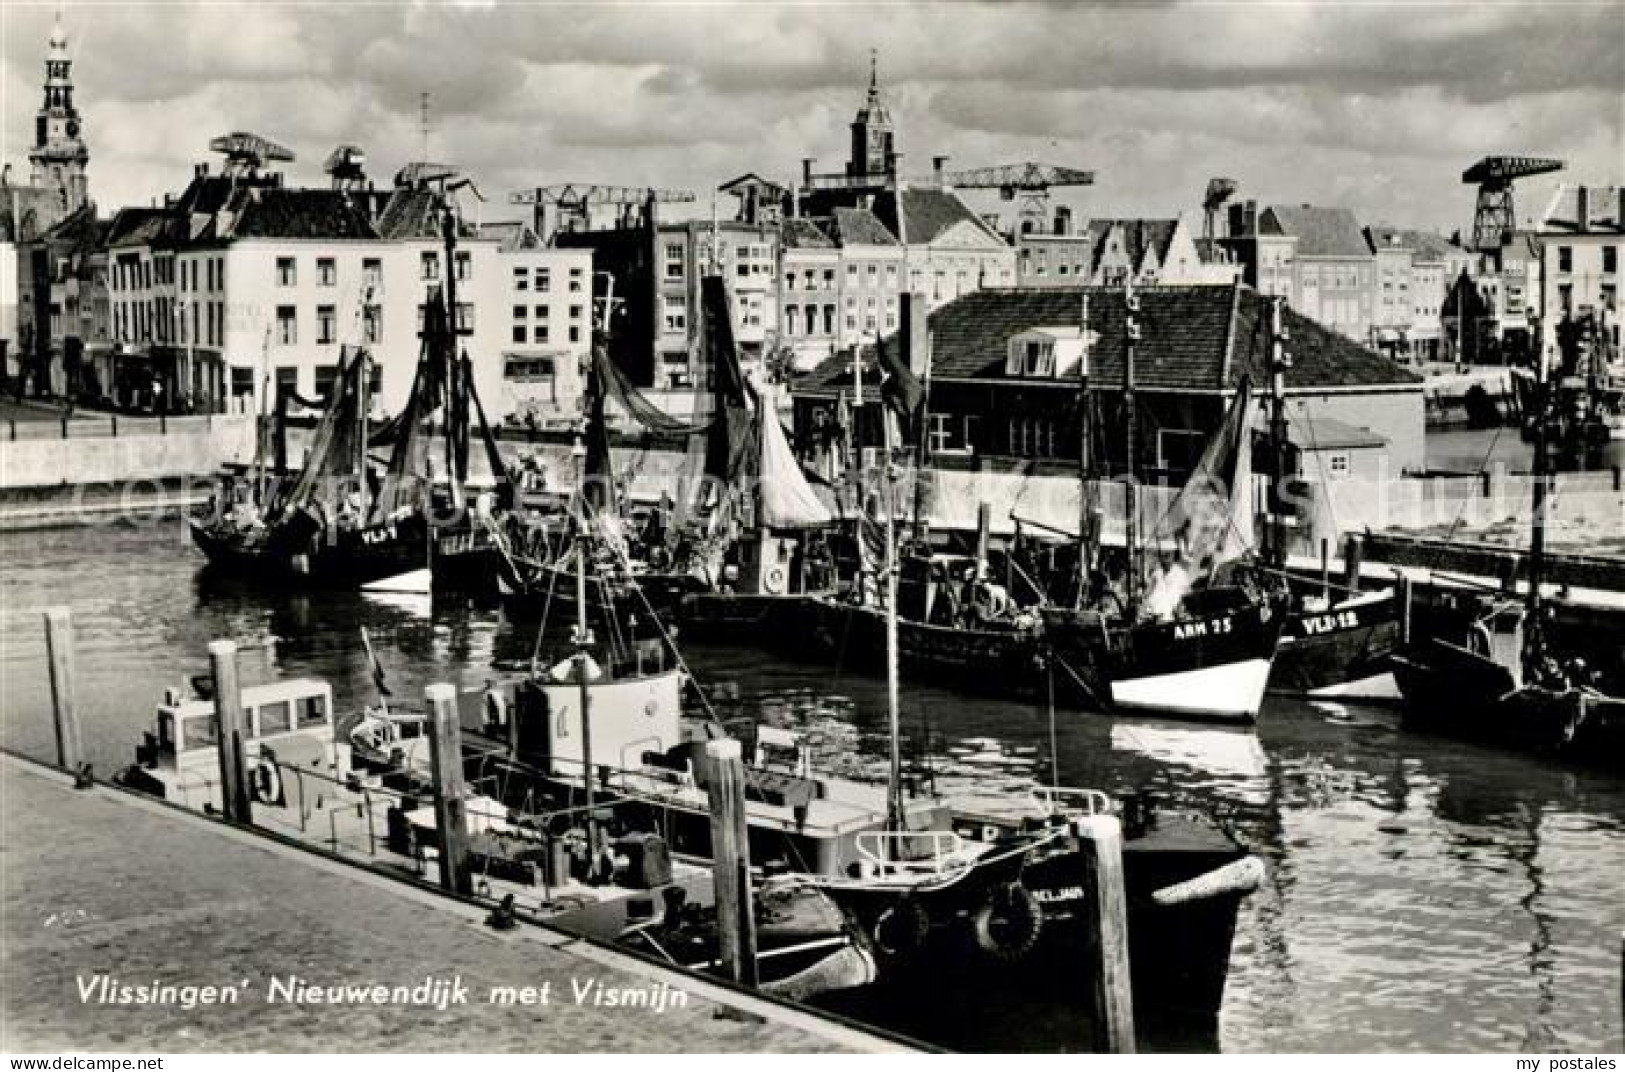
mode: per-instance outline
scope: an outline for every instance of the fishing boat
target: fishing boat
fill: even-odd
[[[1467,601],[1454,628],[1431,629],[1392,656],[1393,670],[1403,698],[1403,718],[1406,726],[1617,769],[1625,768],[1625,692],[1618,681],[1607,681],[1581,658],[1561,651],[1551,634],[1545,588],[1545,542],[1552,470],[1546,418],[1556,399],[1544,361],[1538,363],[1532,401],[1535,445],[1527,592],[1521,603],[1494,594]]]

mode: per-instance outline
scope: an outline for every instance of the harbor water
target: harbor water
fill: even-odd
[[[1270,700],[1255,731],[1062,712],[941,692],[904,679],[905,751],[947,791],[1016,791],[1050,780],[1117,791],[1149,787],[1166,805],[1199,809],[1227,825],[1270,864],[1269,884],[1243,906],[1217,1044],[1226,1051],[1614,1051],[1621,1045],[1620,942],[1625,926],[1625,786],[1619,779],[1402,731],[1388,710]],[[8,749],[53,756],[41,608],[71,606],[76,634],[77,690],[87,752],[104,777],[126,764],[163,691],[207,670],[207,641],[277,637],[275,672],[331,680],[342,711],[372,698],[372,678],[358,635],[366,625],[397,697],[417,697],[432,680],[483,686],[492,659],[530,659],[537,639],[493,609],[351,595],[267,592],[211,580],[177,519],[0,535],[5,574],[0,595],[0,738]],[[886,764],[884,687],[878,680],[733,648],[691,645],[684,652],[719,716],[804,729],[828,764],[879,776]],[[990,999],[986,1023],[942,1024],[936,1040],[967,1048],[1068,1049],[1080,1046],[1080,1004],[998,1011]],[[49,846],[7,846],[8,851],[49,852]]]

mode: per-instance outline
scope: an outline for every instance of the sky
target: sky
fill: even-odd
[[[420,94],[430,93],[428,158],[463,166],[485,197],[484,219],[519,218],[525,211],[506,203],[512,190],[568,181],[694,189],[706,214],[715,186],[748,171],[789,183],[809,155],[821,170],[839,171],[874,49],[906,174],[928,174],[933,154],[948,154],[952,169],[1040,160],[1096,172],[1095,186],[1064,193],[1082,216],[1192,215],[1210,176],[1235,178],[1245,199],[1350,206],[1363,222],[1470,231],[1474,196],[1459,173],[1488,153],[1562,158],[1568,181],[1625,182],[1625,2],[1234,2],[1084,4],[945,1],[933,3],[407,3],[294,4],[66,3],[61,7],[90,154],[90,191],[105,211],[181,191],[212,136],[240,129],[262,134],[296,151],[289,182],[324,186],[323,160],[341,142],[364,147],[374,179],[385,184],[404,161],[424,158]],[[54,5],[0,4],[0,157],[25,176]],[[1538,213],[1554,179],[1520,185],[1519,217]]]

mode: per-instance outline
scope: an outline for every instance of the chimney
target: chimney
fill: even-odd
[[[802,168],[803,186],[811,187],[812,183],[813,169],[815,162],[815,158],[810,157],[802,158]]]
[[[1625,233],[1625,184],[1621,184],[1616,190],[1617,196],[1615,226],[1618,231]]]
[[[1576,186],[1575,192],[1576,200],[1576,232],[1585,233],[1589,227],[1589,189],[1584,183]]]
[[[1058,205],[1055,211],[1053,228],[1055,236],[1063,236],[1071,234],[1072,228],[1072,211],[1070,206]]]
[[[205,178],[208,174],[208,165],[205,161],[195,164],[194,173],[195,178]]]
[[[906,359],[909,370],[917,377],[923,380],[927,375],[928,353],[928,306],[924,295],[905,291],[901,296],[899,341],[899,350]]]
[[[950,156],[944,155],[937,155],[933,157],[933,181],[939,185],[942,185],[944,181],[944,172]]]

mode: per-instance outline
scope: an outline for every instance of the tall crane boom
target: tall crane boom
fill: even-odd
[[[510,195],[510,204],[534,205],[534,230],[546,240],[555,231],[587,230],[590,224],[594,207],[615,207],[620,226],[630,226],[648,204],[688,203],[696,200],[696,195],[688,190],[575,183],[567,183],[516,191]],[[555,223],[551,231],[547,226],[548,208],[553,210]]]
[[[1559,171],[1566,165],[1557,159],[1514,156],[1488,156],[1463,171],[1462,183],[1478,186],[1473,233],[1473,247],[1481,251],[1497,251],[1509,241],[1516,226],[1513,186],[1516,179]]]
[[[1094,172],[1032,162],[977,168],[943,173],[942,180],[945,184],[963,188],[999,189],[1006,200],[1012,199],[1016,193],[1042,193],[1055,186],[1078,186],[1093,185],[1095,177]]]

